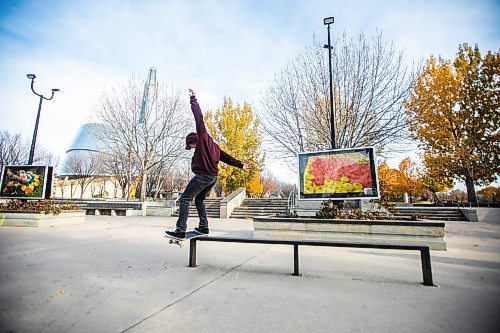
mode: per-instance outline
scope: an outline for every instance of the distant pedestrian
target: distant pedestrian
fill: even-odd
[[[196,126],[196,133],[192,132],[186,136],[186,149],[195,148],[191,163],[191,170],[195,175],[190,181],[179,199],[179,217],[174,231],[166,231],[165,233],[174,238],[181,240],[185,239],[190,203],[194,197],[199,219],[199,226],[193,229],[200,234],[209,234],[208,221],[205,208],[204,201],[217,181],[218,171],[218,163],[221,161],[235,167],[241,168],[247,171],[251,169],[251,165],[247,163],[242,162],[220,149],[208,133],[204,123],[203,116],[194,91],[189,88],[191,109],[195,118]]]

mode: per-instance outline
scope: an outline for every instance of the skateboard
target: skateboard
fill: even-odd
[[[186,238],[182,240],[179,240],[172,237],[166,234],[163,236],[169,239],[169,244],[175,244],[179,246],[179,247],[183,247],[185,241],[187,241],[187,240],[200,237],[205,236],[204,234],[200,234],[194,231],[187,231],[186,234]]]

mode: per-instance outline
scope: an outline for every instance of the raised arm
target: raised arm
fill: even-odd
[[[220,150],[220,161],[235,167],[241,168],[247,171],[251,169],[251,165],[247,163],[244,163],[240,161],[228,154],[222,150]]]
[[[190,97],[191,110],[192,110],[195,120],[196,124],[196,131],[199,136],[207,132],[203,118],[203,113],[202,115],[201,109],[197,101],[196,97],[196,93],[191,89],[189,89]]]

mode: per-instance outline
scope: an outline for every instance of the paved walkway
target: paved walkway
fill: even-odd
[[[0,227],[0,332],[304,332],[492,332],[499,327],[500,291],[500,224],[448,222],[446,227],[448,252],[431,251],[436,288],[422,286],[419,255],[399,251],[303,247],[300,253],[302,278],[290,276],[293,266],[293,252],[291,246],[247,244],[198,243],[198,268],[187,268],[189,245],[182,248],[169,244],[162,236],[165,229],[174,228],[175,218],[88,216],[84,225],[52,228],[28,228]],[[226,234],[248,236],[252,234],[251,220],[225,219],[211,219],[211,230],[214,235]],[[197,220],[190,219],[190,227],[194,227]]]

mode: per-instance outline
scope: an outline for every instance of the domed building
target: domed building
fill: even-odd
[[[82,125],[69,147],[66,151],[66,155],[58,174],[59,177],[68,177],[75,176],[73,169],[72,171],[71,161],[76,158],[90,159],[97,154],[105,151],[106,145],[99,137],[97,133],[106,129],[105,125],[97,123],[89,123]]]
[[[122,194],[117,182],[110,178],[102,168],[102,162],[98,160],[99,155],[106,151],[108,145],[100,139],[98,133],[106,130],[106,125],[95,123],[87,123],[80,128],[66,152],[66,155],[57,175],[58,180],[55,184],[55,197],[60,198],[76,198],[80,197],[84,198],[101,197],[121,197]]]

